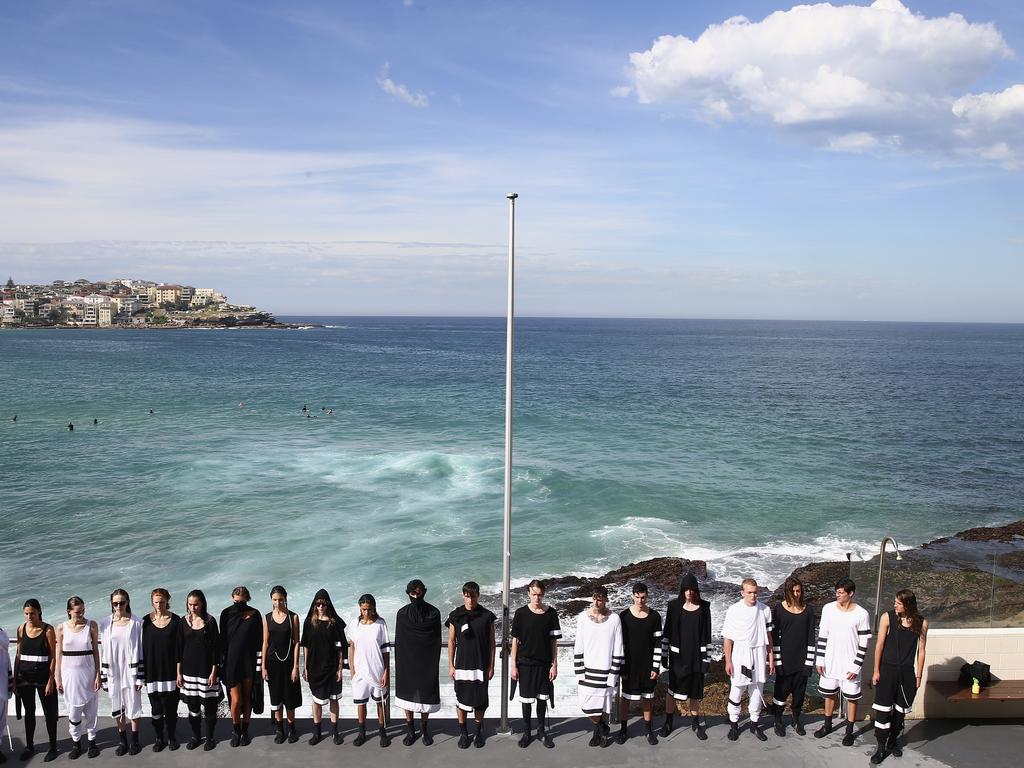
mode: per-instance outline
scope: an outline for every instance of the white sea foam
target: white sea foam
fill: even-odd
[[[628,552],[630,559],[669,556],[706,561],[710,578],[722,581],[739,583],[744,578],[751,577],[768,588],[775,588],[796,568],[817,561],[844,561],[850,552],[855,563],[869,558],[879,545],[861,540],[845,540],[833,535],[824,535],[801,541],[771,540],[759,545],[725,550],[699,543],[687,521],[674,521],[650,517],[626,517],[618,525],[606,525],[591,532],[591,537],[612,542],[617,550]],[[624,563],[613,563],[605,556],[600,559],[611,567]]]

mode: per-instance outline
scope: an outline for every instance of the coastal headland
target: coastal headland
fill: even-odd
[[[296,328],[304,326],[278,322],[271,313],[252,306],[229,302],[225,294],[215,289],[135,279],[95,281],[83,278],[73,281],[58,280],[48,284],[19,284],[9,277],[6,284],[0,288],[0,328],[111,328],[134,329],[201,328]]]

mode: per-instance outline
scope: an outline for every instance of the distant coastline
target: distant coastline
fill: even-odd
[[[278,322],[271,313],[252,306],[229,302],[225,294],[215,289],[135,279],[120,279],[95,281],[83,278],[73,281],[56,280],[49,284],[18,284],[10,276],[0,291],[0,328],[58,328],[62,329],[97,328],[278,328],[291,329],[309,325]]]

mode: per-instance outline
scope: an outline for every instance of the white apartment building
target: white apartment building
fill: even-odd
[[[114,312],[112,302],[109,301],[101,304],[95,305],[97,316],[97,325],[101,327],[108,327],[112,325],[112,323]]]

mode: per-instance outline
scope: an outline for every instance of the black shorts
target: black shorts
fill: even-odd
[[[539,700],[551,703],[553,696],[553,685],[549,678],[550,665],[544,666],[540,664],[526,663],[521,661],[517,663],[518,677],[518,690],[517,699],[522,703],[531,704]]]

